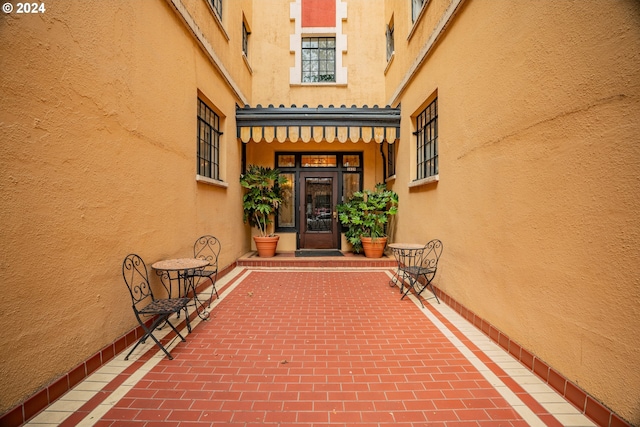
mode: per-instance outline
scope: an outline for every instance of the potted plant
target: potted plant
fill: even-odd
[[[243,197],[243,208],[244,212],[243,221],[258,229],[259,235],[253,237],[260,257],[271,257],[275,255],[277,244],[280,237],[268,232],[269,225],[273,222],[272,218],[283,199],[282,194],[282,187],[286,182],[286,178],[280,174],[279,170],[255,165],[250,165],[245,173],[240,176],[240,185],[247,190]]]
[[[345,236],[353,246],[353,252],[358,253],[364,250],[365,256],[372,258],[382,256],[387,240],[386,228],[390,217],[397,213],[398,205],[398,195],[394,191],[386,189],[386,185],[381,183],[376,185],[375,190],[356,191],[348,201],[337,206],[337,210],[340,223],[347,228]]]

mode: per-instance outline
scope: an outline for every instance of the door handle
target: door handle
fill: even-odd
[[[335,210],[333,213],[332,211],[333,219],[337,219],[337,213]]]

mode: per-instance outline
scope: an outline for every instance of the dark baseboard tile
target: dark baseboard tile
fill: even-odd
[[[434,286],[439,299],[471,323],[502,348],[570,402],[580,411],[601,427],[632,427],[632,425],[621,418],[603,404],[566,378],[552,367],[503,333],[484,319],[478,316],[439,288]]]

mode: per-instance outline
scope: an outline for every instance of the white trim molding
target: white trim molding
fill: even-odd
[[[347,85],[347,68],[343,66],[343,54],[347,52],[347,37],[343,32],[342,22],[347,20],[347,3],[344,1],[336,0],[336,27],[308,27],[302,28],[302,0],[296,0],[290,4],[290,19],[294,21],[295,33],[290,36],[290,52],[294,53],[294,66],[290,68],[290,85],[302,85],[301,76],[302,76],[301,63],[301,45],[302,37],[307,36],[335,36],[336,42],[336,81],[327,84],[334,85]]]

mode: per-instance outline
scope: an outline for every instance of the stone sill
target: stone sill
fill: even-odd
[[[434,183],[439,181],[439,174],[432,176],[422,179],[409,182],[408,187],[411,188],[417,187]]]
[[[197,182],[201,182],[205,184],[211,185],[224,188],[228,188],[229,184],[226,182],[199,175],[196,175],[196,180]]]

